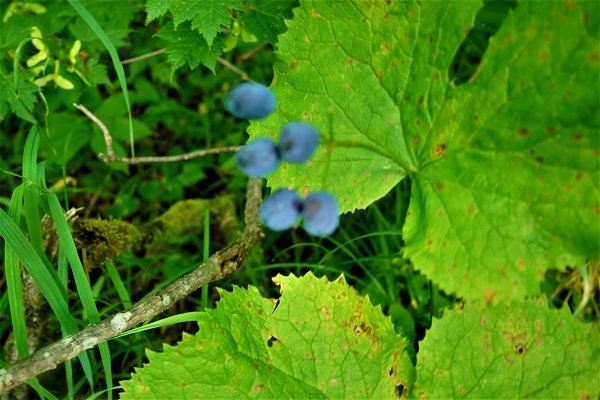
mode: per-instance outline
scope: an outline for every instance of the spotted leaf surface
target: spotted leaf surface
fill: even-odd
[[[549,268],[575,264],[599,253],[599,190],[600,120],[598,58],[598,9],[590,2],[554,1],[522,2],[510,13],[490,43],[477,72],[467,82],[456,87],[449,79],[449,68],[482,3],[474,2],[363,1],[359,2],[304,1],[296,11],[287,33],[280,36],[273,88],[280,105],[272,117],[251,125],[250,136],[275,136],[282,125],[291,120],[306,120],[319,128],[322,142],[311,162],[298,166],[284,163],[267,179],[270,187],[292,187],[305,195],[316,190],[329,190],[339,199],[342,213],[365,207],[388,193],[406,175],[412,182],[410,205],[404,228],[405,254],[442,289],[460,296],[496,302],[539,293],[539,282]]]
[[[397,398],[408,394],[414,380],[414,369],[404,349],[407,341],[396,334],[390,319],[384,316],[379,307],[373,307],[367,297],[362,297],[341,278],[332,283],[309,274],[301,278],[277,276],[273,281],[281,287],[281,296],[277,301],[263,298],[253,286],[247,290],[235,287],[233,292],[220,291],[221,299],[215,310],[209,310],[199,322],[199,334],[186,336],[177,346],[165,346],[163,353],[148,352],[149,363],[134,373],[131,380],[120,382],[125,391],[121,398],[163,399],[168,398],[293,398]]]
[[[456,398],[490,399],[494,398],[593,399],[600,397],[600,326],[596,324],[584,324],[574,318],[566,307],[561,310],[550,310],[545,299],[524,301],[510,306],[479,307],[469,304],[462,308],[448,311],[440,321],[436,319],[419,347],[417,366],[417,378],[412,397],[423,399]]]

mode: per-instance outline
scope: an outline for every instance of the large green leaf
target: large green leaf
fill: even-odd
[[[390,319],[384,316],[379,307],[373,307],[367,297],[362,297],[341,278],[332,283],[309,274],[301,278],[277,276],[274,280],[282,288],[279,301],[262,298],[254,286],[246,290],[235,287],[232,293],[220,291],[222,298],[215,310],[208,311],[199,322],[200,332],[193,336],[188,335],[176,346],[166,346],[163,353],[148,352],[149,364],[136,371],[131,380],[120,383],[126,391],[122,398],[164,399],[169,398],[192,398],[196,395],[205,398],[391,398],[408,393],[414,380],[414,369],[404,349],[408,342],[396,334]]]
[[[584,324],[576,320],[566,307],[561,310],[549,310],[546,299],[540,299],[500,306],[480,307],[471,304],[446,312],[443,318],[435,321],[419,347],[417,366],[417,379],[412,397],[421,399],[460,398],[489,399],[494,398],[513,399],[520,398],[563,399],[597,399],[600,395],[600,328],[598,324]]]
[[[369,206],[408,174],[412,183],[411,201],[404,229],[407,256],[444,290],[463,296],[493,300],[522,297],[539,291],[538,282],[548,269],[578,262],[587,256],[598,255],[599,174],[598,11],[590,2],[520,2],[493,39],[477,73],[466,83],[456,87],[448,80],[449,68],[482,3],[478,2],[302,1],[279,44],[273,89],[279,100],[278,111],[266,119],[251,124],[250,136],[276,136],[282,125],[291,120],[307,120],[319,128],[323,141],[312,161],[300,166],[285,163],[267,179],[272,188],[290,186],[304,194],[325,189],[337,196],[343,213]]]

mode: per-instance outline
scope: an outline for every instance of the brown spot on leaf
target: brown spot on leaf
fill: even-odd
[[[421,96],[418,100],[418,104],[423,104],[425,99],[424,96]]]
[[[544,52],[542,52],[541,54],[540,52],[539,59],[542,61],[546,61],[548,58],[548,53]]]
[[[571,138],[573,139],[571,140],[580,141],[583,137],[584,136],[580,133],[576,133],[574,134],[573,134]]]
[[[555,128],[553,126],[549,126],[546,128],[546,132],[549,134],[554,134],[555,132]]]
[[[420,120],[418,119],[416,119],[415,122],[416,125],[420,125]]]
[[[446,144],[440,144],[435,146],[434,146],[432,150],[432,153],[434,157],[441,157],[443,154],[446,148]]]
[[[517,262],[517,267],[520,271],[524,271],[525,269],[526,264],[525,264],[524,260],[520,259]]]
[[[518,135],[523,137],[529,135],[530,132],[529,129],[525,128],[519,128],[517,131],[517,133]]]
[[[433,240],[432,239],[429,239],[426,241],[426,245],[431,246],[433,244]]]
[[[314,16],[319,16],[319,13],[314,9],[311,10],[311,15]]]
[[[414,137],[413,135],[412,142],[415,147],[416,146],[420,143],[420,137],[416,135]]]
[[[346,61],[348,65],[349,64],[351,65],[353,63],[353,59],[350,57],[348,57]]]
[[[439,190],[443,190],[444,186],[442,182],[438,182],[436,185],[436,188]]]
[[[493,289],[489,288],[485,290],[484,296],[485,298],[488,303],[492,303],[496,295],[496,293]]]
[[[474,204],[469,204],[468,208],[467,210],[468,214],[472,214],[474,210]]]
[[[397,63],[397,62],[396,60],[392,60],[390,64],[392,68],[393,67],[396,67]]]
[[[479,120],[479,116],[478,115],[474,115],[473,119],[474,119],[475,122],[478,122]]]
[[[300,61],[296,60],[291,63],[290,64],[290,69],[294,70],[297,66],[299,62]]]
[[[437,71],[433,74],[432,79],[435,80],[439,79],[440,75],[438,71]]]
[[[542,163],[543,161],[543,157],[539,156],[535,158],[537,159],[536,160],[538,163]]]
[[[378,71],[376,74],[377,79],[380,80],[382,79],[382,71]]]

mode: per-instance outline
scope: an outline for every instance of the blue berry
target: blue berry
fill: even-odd
[[[303,225],[305,230],[312,236],[327,236],[333,233],[337,228],[339,224],[339,211],[336,199],[328,192],[321,191],[309,194],[304,201],[303,214]]]
[[[226,102],[226,106],[229,112],[235,116],[242,119],[260,119],[269,115],[274,109],[276,105],[276,100],[275,96],[271,90],[262,84],[246,82],[238,85],[229,92]]]
[[[256,177],[261,177],[267,175],[276,169],[279,163],[279,152],[277,147],[271,139],[265,138],[259,138],[242,147],[237,153],[235,159],[238,166],[245,175]]]
[[[311,157],[319,143],[319,135],[316,129],[310,124],[302,122],[290,122],[283,127],[280,133],[280,147],[281,157],[286,160],[293,163],[304,163]]]
[[[302,210],[302,201],[297,192],[287,189],[279,189],[266,198],[263,202],[260,213],[261,218],[265,226],[276,231],[281,231],[291,228],[297,220]]]

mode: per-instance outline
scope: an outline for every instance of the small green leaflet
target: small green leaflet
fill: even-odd
[[[305,120],[315,125],[322,133],[322,144],[312,161],[304,165],[284,164],[267,179],[271,188],[292,187],[305,195],[314,190],[328,190],[338,197],[342,213],[363,209],[386,194],[408,174],[412,184],[410,205],[403,230],[406,256],[444,290],[462,297],[499,301],[539,293],[539,283],[549,268],[573,265],[599,254],[600,142],[599,61],[598,12],[591,2],[549,1],[520,1],[493,38],[477,72],[468,82],[456,87],[448,79],[448,71],[482,4],[478,2],[371,1],[354,2],[334,1],[302,1],[279,42],[272,88],[279,100],[278,110],[266,119],[251,123],[250,137],[277,136],[282,125],[292,120]]]
[[[233,292],[220,291],[221,299],[216,309],[207,311],[199,321],[199,333],[193,336],[184,334],[183,340],[177,346],[166,346],[163,353],[148,352],[149,363],[132,375],[132,379],[120,382],[125,391],[121,399],[142,398],[147,399],[192,398],[197,395],[203,398],[396,398],[408,393],[415,379],[413,367],[405,351],[407,341],[395,333],[391,320],[383,315],[381,308],[372,306],[368,297],[362,297],[341,278],[329,283],[325,278],[318,279],[310,273],[300,278],[278,275],[274,280],[281,288],[281,297],[277,300],[262,298],[256,288],[242,289],[235,286]]]
[[[31,112],[38,100],[37,95],[39,88],[34,84],[25,79],[25,73],[21,73],[18,78],[17,88],[14,87],[14,72],[4,77],[0,83],[0,119],[4,118],[10,111],[15,114],[20,118],[34,124],[36,121]]]
[[[214,72],[217,60],[221,53],[224,46],[220,37],[214,41],[213,46],[209,46],[204,38],[199,34],[197,30],[191,29],[188,22],[180,25],[176,31],[171,23],[163,27],[156,35],[169,43],[167,46],[168,59],[171,64],[171,74],[181,67],[188,64],[192,70],[201,63]]]
[[[232,10],[242,10],[244,5],[238,0],[204,0],[200,1],[173,1],[174,8],[172,9],[175,28],[182,22],[187,21],[191,21],[192,30],[199,30],[207,42],[209,47],[211,47],[215,38],[222,27],[226,28],[230,28],[232,19],[231,14]]]
[[[243,26],[243,32],[274,44],[278,41],[276,36],[286,31],[284,18],[292,18],[292,8],[298,5],[297,0],[203,0],[199,1],[163,0],[148,0],[146,4],[147,16],[146,20],[147,24],[170,11],[173,15],[172,22],[165,25],[157,35],[168,42],[166,51],[169,55],[169,60],[172,64],[171,73],[187,63],[193,70],[201,63],[214,72],[217,58],[222,54],[228,39],[236,39],[229,30],[234,20],[238,19]]]
[[[468,303],[465,307],[447,311],[441,320],[434,320],[432,327],[420,344],[417,362],[417,380],[411,397],[420,399],[461,398],[487,399],[498,398],[508,399],[525,398],[556,399],[576,398],[581,399],[597,399],[600,395],[600,327],[598,323],[584,324],[574,318],[566,306],[560,310],[550,310],[545,298],[508,305],[481,307]]]

